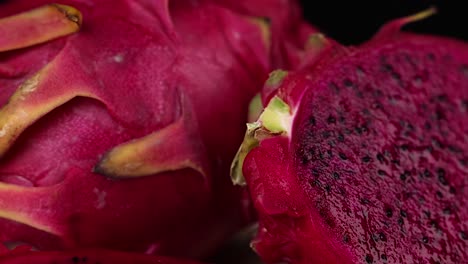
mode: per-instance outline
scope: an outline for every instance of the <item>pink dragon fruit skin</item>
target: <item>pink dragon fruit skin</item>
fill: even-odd
[[[99,249],[84,249],[64,251],[35,252],[26,247],[20,247],[0,255],[0,262],[6,264],[23,264],[27,263],[44,264],[49,264],[53,263],[58,264],[83,263],[120,264],[138,263],[139,264],[196,264],[200,262],[178,259],[174,259],[166,257],[154,256],[142,254],[122,252]]]
[[[259,216],[259,231],[252,244],[253,249],[268,263],[464,263],[468,258],[468,196],[465,188],[468,180],[468,73],[468,44],[451,39],[400,32],[399,28],[404,24],[425,17],[434,11],[430,10],[419,14],[390,22],[369,42],[358,47],[346,48],[326,39],[322,41],[323,48],[313,56],[304,58],[303,68],[293,72],[275,71],[266,83],[264,99],[265,108],[257,121],[249,124],[244,142],[233,165],[232,176],[235,183],[246,181]]]
[[[50,6],[46,0],[29,1],[19,0],[0,5],[0,32],[3,37],[0,41],[0,148],[0,242],[26,242],[40,249],[56,249],[82,247],[99,247],[169,255],[200,256],[210,251],[229,234],[250,220],[248,201],[241,188],[233,188],[227,178],[230,162],[242,137],[248,102],[257,91],[272,66],[267,27],[251,14],[232,11],[220,1],[100,1],[68,0]]]

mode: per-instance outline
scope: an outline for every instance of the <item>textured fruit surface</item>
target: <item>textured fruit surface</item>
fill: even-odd
[[[252,246],[267,263],[285,262],[290,263],[462,263],[468,259],[468,211],[467,207],[468,159],[468,45],[454,40],[404,33],[394,31],[406,21],[398,20],[389,24],[371,41],[357,48],[336,47],[321,60],[295,73],[289,73],[276,81],[277,91],[258,121],[260,125],[253,137],[258,138],[258,146],[250,151],[244,162],[243,171],[259,214],[261,228]],[[289,117],[282,116],[272,102],[279,98],[285,103]],[[281,128],[273,131],[268,126]]]
[[[261,5],[248,13],[229,8],[228,1],[106,1],[70,0],[51,5],[46,0],[24,1],[6,1],[0,5],[0,88],[0,155],[0,242],[9,243],[23,242],[42,249],[85,247],[103,247],[169,255],[199,256],[211,251],[222,239],[249,220],[247,199],[240,189],[232,187],[227,176],[230,162],[242,137],[248,103],[266,78],[268,71],[273,65],[269,24],[260,22],[264,16],[274,15],[275,9],[256,15]]]
[[[44,264],[59,264],[82,263],[120,264],[127,264],[131,263],[140,264],[195,264],[200,262],[175,259],[164,257],[154,256],[141,254],[120,252],[107,250],[95,249],[83,249],[71,251],[62,251],[36,252],[30,251],[26,248],[16,249],[3,255],[0,254],[0,262],[6,264],[23,264],[27,263]]]

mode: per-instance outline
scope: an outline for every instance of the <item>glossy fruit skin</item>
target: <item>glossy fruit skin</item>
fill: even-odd
[[[68,0],[40,9],[36,15],[45,21],[54,21],[47,31],[30,21],[32,16],[17,17],[12,21],[0,20],[0,30],[11,30],[1,25],[29,26],[38,30],[36,35],[18,34],[0,43],[0,120],[1,137],[0,189],[0,243],[24,242],[40,249],[57,249],[83,247],[98,247],[158,254],[199,257],[208,254],[233,232],[252,220],[249,202],[244,190],[231,186],[228,178],[229,164],[242,137],[249,101],[258,90],[270,69],[282,66],[271,58],[279,58],[270,46],[282,33],[281,23],[272,17],[275,27],[262,22],[265,16],[274,16],[275,10],[270,8],[266,13],[256,14],[262,5],[247,11],[233,8],[225,1],[106,1]],[[7,18],[50,3],[43,0],[31,1],[8,1],[0,5],[0,18]],[[64,22],[51,19],[50,14],[58,16],[62,11]],[[275,39],[271,38],[270,31],[275,31]],[[62,35],[62,27],[70,32]]]

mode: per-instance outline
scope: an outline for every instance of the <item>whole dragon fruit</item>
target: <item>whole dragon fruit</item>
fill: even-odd
[[[254,14],[255,10],[243,13],[229,8],[234,1],[215,1],[121,0],[115,1],[65,0],[56,5],[44,0],[17,0],[0,4],[0,106],[0,243],[26,243],[41,249],[56,249],[82,247],[99,247],[170,255],[199,256],[211,251],[222,239],[250,220],[248,200],[240,189],[232,187],[228,179],[229,164],[242,137],[248,102],[273,66],[270,31],[277,35],[284,31],[281,27],[273,28]],[[273,15],[273,9],[258,16]],[[288,9],[287,1],[279,1]],[[288,45],[296,45],[292,39]]]
[[[423,18],[434,11],[428,11],[390,22],[370,41],[358,47],[345,48],[319,34],[312,38],[311,55],[305,57],[301,69],[295,72],[275,71],[265,85],[263,101],[266,106],[257,121],[249,124],[244,142],[233,165],[232,176],[235,183],[247,182],[259,216],[259,231],[251,245],[266,263],[465,263],[468,259],[468,156],[468,44],[446,38],[400,32],[400,27],[406,23]]]
[[[5,264],[23,264],[27,263],[42,264],[51,264],[90,263],[113,264],[127,264],[131,263],[146,264],[196,264],[200,262],[156,256],[142,254],[122,252],[99,249],[85,249],[62,251],[38,252],[32,251],[27,246],[23,246],[3,254],[0,253],[0,263]]]

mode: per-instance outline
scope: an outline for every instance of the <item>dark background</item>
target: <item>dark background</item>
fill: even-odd
[[[462,4],[468,4],[467,0],[442,0],[438,1],[422,0],[376,0],[372,1],[348,0],[335,1],[331,0],[302,0],[301,2],[304,8],[304,14],[308,21],[315,25],[329,36],[345,44],[358,44],[370,38],[379,28],[383,24],[391,19],[414,14],[435,5],[438,10],[437,14],[425,20],[421,21],[405,26],[404,30],[448,36],[458,38],[468,41],[468,13]]]

